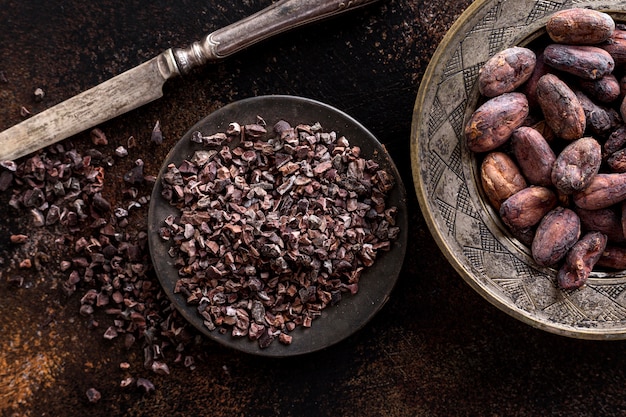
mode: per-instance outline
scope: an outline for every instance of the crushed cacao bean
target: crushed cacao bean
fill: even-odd
[[[162,177],[162,196],[180,211],[180,215],[164,218],[160,234],[162,239],[171,243],[170,254],[178,268],[179,277],[174,291],[185,296],[189,305],[193,305],[209,330],[256,340],[261,348],[266,348],[276,339],[285,346],[292,343],[291,331],[300,326],[309,327],[324,309],[339,302],[344,295],[357,293],[361,273],[374,263],[379,251],[388,251],[399,233],[395,218],[398,209],[385,205],[386,195],[396,180],[373,160],[361,157],[361,149],[333,131],[324,131],[319,123],[294,127],[281,119],[269,133],[261,118],[254,124],[231,122],[227,130],[206,136],[197,131],[190,139],[205,146],[179,165],[171,164]]]

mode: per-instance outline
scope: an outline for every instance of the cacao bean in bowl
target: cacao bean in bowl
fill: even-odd
[[[406,195],[400,176],[387,151],[363,125],[345,113],[324,103],[302,97],[274,95],[250,98],[225,105],[192,127],[171,150],[161,168],[152,195],[149,216],[149,246],[156,273],[164,290],[178,311],[203,334],[221,344],[246,353],[271,357],[286,357],[318,351],[341,341],[363,327],[385,304],[398,278],[405,254],[407,235]]]
[[[580,56],[605,59],[603,53],[590,53],[585,46],[575,45],[574,64],[566,59],[568,46],[546,47],[552,44],[568,44],[569,39],[555,42],[546,26],[555,14],[574,8],[598,11],[612,17],[616,29],[601,26],[616,35],[624,28],[626,1],[571,1],[548,2],[529,0],[480,0],[473,3],[454,24],[437,49],[422,80],[414,108],[411,137],[411,154],[414,184],[422,212],[439,247],[462,278],[485,299],[509,315],[539,329],[573,338],[607,340],[626,338],[626,274],[623,267],[606,266],[609,258],[625,252],[622,211],[626,206],[618,195],[620,185],[611,181],[618,178],[607,156],[611,147],[609,137],[620,128],[626,133],[620,107],[624,93],[606,102],[593,96],[583,84],[593,84],[589,79],[615,76],[618,83],[625,72],[623,57],[616,57],[613,63],[584,60]],[[508,49],[508,55],[498,61],[500,68],[509,65],[521,71],[523,56],[518,54],[513,64],[511,48],[527,48],[536,53],[536,68],[550,60],[549,72],[568,86],[582,108],[582,113],[562,111],[559,107],[568,95],[562,94],[561,85],[548,75],[542,80],[542,87],[531,86],[532,77],[511,88],[491,93],[479,75],[491,58]],[[535,162],[545,156],[537,152],[544,147],[533,145],[533,154],[516,155],[518,142],[534,143],[534,131],[538,131],[554,153],[554,162],[544,174]],[[473,115],[484,109],[480,121],[492,126],[491,144],[472,142],[468,133],[479,125]],[[606,126],[596,125],[598,113],[585,108],[585,96],[607,112]],[[483,163],[486,159],[500,185],[484,184]],[[539,88],[556,94],[538,103]],[[607,42],[593,34],[574,41]],[[525,171],[519,167],[523,157],[533,169]],[[578,74],[570,72],[569,64],[577,66]],[[589,197],[592,188],[603,195]],[[593,210],[595,222],[584,216]],[[586,116],[581,127],[579,114]],[[571,36],[569,28],[560,35]],[[606,202],[611,207],[599,207]]]

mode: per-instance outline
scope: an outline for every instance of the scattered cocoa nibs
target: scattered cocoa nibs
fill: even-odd
[[[34,90],[33,94],[35,101],[39,102],[42,101],[45,96],[45,93],[43,89],[39,87]]]
[[[7,79],[6,72],[4,71],[0,71],[0,83],[4,83],[5,84],[9,82],[8,77]]]
[[[101,129],[97,128],[91,130],[90,135],[91,140],[94,145],[99,146],[107,145],[108,144],[108,140],[105,134]]]
[[[21,106],[20,109],[20,116],[24,118],[31,116],[32,114],[30,110],[24,106]]]
[[[151,135],[151,141],[156,144],[159,145],[163,142],[163,135],[161,129],[161,125],[159,120],[157,120],[153,128]]]
[[[138,378],[136,382],[136,384],[138,388],[143,390],[146,394],[154,391],[155,387],[153,383],[149,380],[144,378]]]
[[[144,161],[138,158],[135,162],[134,167],[130,171],[125,174],[123,178],[128,184],[133,185],[139,185],[143,184],[145,180],[144,175]]]
[[[21,244],[26,243],[29,239],[30,238],[26,235],[22,234],[13,234],[15,235],[11,235],[10,238],[11,243],[16,244]]]
[[[125,147],[121,146],[120,146],[115,149],[115,154],[119,157],[124,157],[128,155],[128,151]]]
[[[378,252],[389,250],[400,231],[395,222],[397,208],[385,206],[387,192],[393,188],[395,179],[374,161],[361,157],[361,150],[333,131],[325,133],[320,124],[292,126],[281,120],[270,131],[260,117],[255,124],[230,123],[229,131],[235,126],[243,126],[240,138],[221,132],[206,136],[199,132],[191,134],[191,141],[205,146],[179,165],[171,164],[162,177],[162,197],[181,212],[163,220],[160,237],[171,244],[169,252],[180,274],[173,292],[184,294],[189,306],[194,306],[208,330],[256,340],[260,348],[266,348],[276,339],[287,346],[292,343],[292,331],[299,326],[309,327],[324,309],[339,302],[343,296],[356,294],[362,272],[375,263]]]
[[[86,392],[86,396],[87,396],[89,402],[94,404],[99,402],[101,399],[101,394],[97,389],[93,388],[89,388]]]

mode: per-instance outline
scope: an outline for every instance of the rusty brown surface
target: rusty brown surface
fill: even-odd
[[[0,195],[3,212],[0,222],[0,255],[3,261],[0,289],[0,416],[185,416],[189,415],[330,416],[537,415],[616,415],[626,412],[624,342],[581,341],[553,335],[518,322],[490,305],[463,282],[438,249],[419,210],[412,185],[409,155],[409,134],[413,106],[421,78],[439,40],[471,1],[430,1],[392,0],[262,43],[223,62],[169,83],[163,99],[100,126],[110,142],[103,149],[111,153],[131,135],[145,144],[107,172],[107,197],[115,205],[122,179],[136,158],[144,159],[146,173],[155,174],[168,151],[189,128],[214,109],[238,99],[265,94],[293,94],[320,100],[342,109],[367,126],[383,142],[396,161],[408,190],[411,217],[408,254],[398,283],[385,307],[366,327],[344,341],[321,352],[289,359],[263,359],[238,353],[202,339],[191,348],[198,364],[195,371],[170,362],[171,374],[163,377],[143,368],[143,352],[139,344],[126,351],[119,341],[107,341],[101,336],[106,327],[89,331],[87,319],[78,314],[80,291],[67,298],[58,287],[64,277],[56,265],[67,255],[54,245],[55,235],[36,228],[6,205],[9,195]],[[170,46],[183,46],[209,32],[270,4],[270,0],[152,2],[7,0],[0,10],[0,68],[7,80],[0,82],[0,130],[21,121],[20,107],[38,112],[147,59]],[[128,375],[149,378],[157,387],[154,393],[120,389],[119,382]],[[44,250],[51,258],[47,268],[21,270],[13,265]],[[155,120],[160,120],[164,141],[159,146],[149,143]],[[28,244],[17,247],[8,240],[12,232],[34,236]],[[85,393],[95,387],[103,396],[97,404],[90,404]],[[79,147],[90,140],[87,131],[71,139]],[[131,227],[145,228],[145,217],[134,216]],[[32,93],[40,86],[47,95],[37,103]],[[25,279],[21,287],[10,282],[18,273]],[[130,363],[130,370],[119,369],[122,362]]]

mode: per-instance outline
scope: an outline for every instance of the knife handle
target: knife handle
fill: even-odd
[[[209,34],[200,41],[195,42],[186,48],[173,48],[173,54],[180,74],[186,74],[193,69],[208,62],[218,61],[258,42],[283,32],[312,22],[330,17],[355,8],[376,2],[378,0],[280,0],[264,9],[239,21],[217,30]]]

